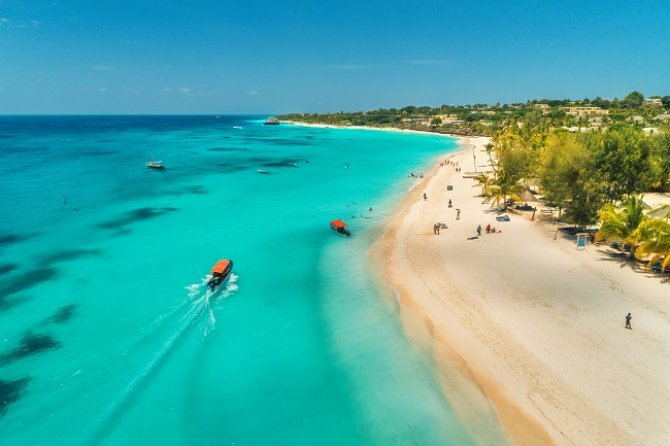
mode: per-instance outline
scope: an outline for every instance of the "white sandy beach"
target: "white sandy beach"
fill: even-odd
[[[669,279],[637,270],[632,263],[608,256],[608,248],[589,245],[579,252],[573,240],[556,235],[556,224],[542,220],[539,209],[534,222],[530,212],[511,214],[511,222],[497,222],[488,204],[481,204],[480,187],[462,174],[473,169],[473,152],[469,144],[476,144],[477,164],[485,164],[488,159],[482,148],[489,138],[462,138],[463,150],[449,158],[463,170],[457,173],[452,165],[438,167],[407,195],[389,224],[385,236],[372,247],[372,256],[381,262],[384,279],[397,293],[406,334],[424,348],[430,349],[441,371],[444,391],[467,425],[476,409],[472,390],[493,404],[503,429],[513,444],[532,445],[670,445],[670,318]],[[479,223],[484,228],[489,223],[503,232],[470,239]],[[439,221],[449,226],[434,236],[433,224]],[[632,330],[624,329],[624,316],[632,312]],[[456,220],[456,208],[461,210],[460,220]],[[448,199],[453,199],[453,208],[447,207]],[[480,443],[488,444],[484,433]]]

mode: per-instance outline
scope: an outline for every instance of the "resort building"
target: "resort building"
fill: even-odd
[[[459,119],[458,115],[454,114],[443,114],[441,115],[437,115],[433,118],[438,118],[441,120],[443,125],[448,125],[463,124],[464,121],[463,121]]]
[[[642,105],[645,106],[655,107],[658,106],[662,106],[662,103],[660,98],[650,98],[648,99],[644,99]]]
[[[601,108],[593,106],[589,107],[585,106],[574,106],[570,107],[561,107],[561,109],[565,111],[566,114],[574,116],[578,118],[587,117],[607,115],[609,111]]]

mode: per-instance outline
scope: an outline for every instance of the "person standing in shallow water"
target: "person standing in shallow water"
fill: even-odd
[[[625,319],[625,328],[627,329],[631,329],[632,331],[631,320],[632,318],[631,313],[628,313]]]

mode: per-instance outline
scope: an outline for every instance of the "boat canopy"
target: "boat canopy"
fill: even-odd
[[[231,263],[231,261],[227,259],[223,259],[218,261],[211,270],[212,273],[216,273],[223,274]]]
[[[347,224],[343,221],[339,219],[338,219],[331,221],[331,226],[335,227],[336,228],[343,228],[347,226]]]

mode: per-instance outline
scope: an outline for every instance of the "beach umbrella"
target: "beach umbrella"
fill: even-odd
[[[520,194],[519,193],[520,199],[521,197],[524,202],[535,202],[539,201],[530,191],[526,190]]]

